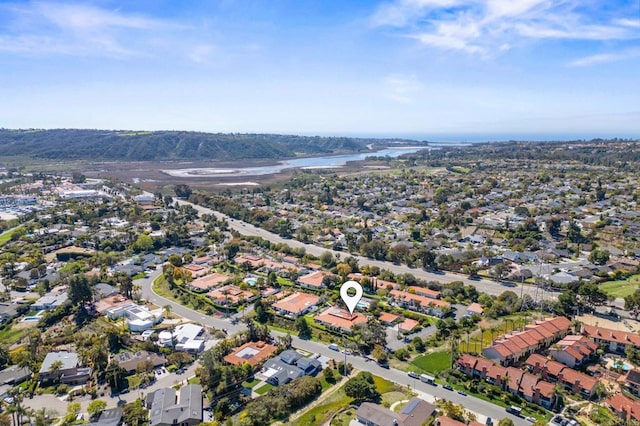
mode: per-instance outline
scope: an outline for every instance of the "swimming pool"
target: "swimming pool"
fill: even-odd
[[[46,311],[41,311],[36,314],[37,315],[28,316],[22,319],[22,322],[38,322],[41,318],[41,317],[45,312]]]

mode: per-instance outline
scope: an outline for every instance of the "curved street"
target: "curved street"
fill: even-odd
[[[464,396],[452,391],[448,391],[439,386],[435,387],[410,377],[404,372],[391,368],[385,369],[363,357],[353,356],[348,356],[348,361],[358,370],[367,371],[403,386],[407,386],[424,395],[427,399],[443,398],[462,405],[467,409],[477,414],[480,421],[484,420],[488,417],[499,419],[506,417],[511,418],[517,426],[523,426],[529,424],[526,420],[507,413],[504,408],[498,406],[470,395]],[[158,306],[170,305],[173,312],[185,318],[209,327],[213,327],[217,329],[225,329],[231,334],[247,329],[242,321],[232,325],[230,319],[215,318],[188,308],[174,301],[165,298],[155,293],[152,288],[153,280],[162,273],[163,268],[159,267],[147,277],[135,281],[141,288],[143,298]],[[313,353],[317,353],[339,361],[344,361],[344,355],[337,353],[321,343],[292,336],[292,343],[294,347]],[[272,330],[272,335],[276,337],[286,334]]]
[[[358,255],[354,255],[321,247],[311,244],[303,243],[293,239],[285,239],[278,235],[242,221],[230,217],[212,209],[181,200],[175,200],[181,205],[189,205],[198,211],[199,215],[208,214],[227,221],[230,228],[243,235],[260,237],[273,243],[283,243],[295,248],[304,248],[307,253],[318,256],[327,251],[331,252],[336,258],[343,258],[347,256],[354,256],[361,265],[375,266],[381,269],[386,269],[396,274],[411,274],[418,278],[429,281],[438,281],[442,283],[449,283],[453,281],[461,281],[466,285],[474,286],[480,291],[497,296],[507,290],[512,290],[518,293],[528,294],[535,298],[542,299],[556,299],[559,293],[544,291],[535,286],[529,285],[522,286],[510,284],[503,284],[486,279],[469,279],[466,275],[443,271],[437,273],[426,271],[420,268],[411,268],[405,265],[395,264],[391,262],[371,259]]]

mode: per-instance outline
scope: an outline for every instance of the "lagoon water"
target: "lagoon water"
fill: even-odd
[[[340,168],[352,161],[361,161],[372,156],[387,156],[393,158],[398,157],[404,154],[414,153],[424,149],[435,149],[437,148],[422,146],[392,147],[377,151],[362,153],[331,156],[309,157],[282,161],[275,165],[255,167],[235,168],[189,168],[166,170],[162,170],[166,174],[177,177],[223,177],[256,176],[272,174],[278,173],[284,170],[296,168],[307,169]]]

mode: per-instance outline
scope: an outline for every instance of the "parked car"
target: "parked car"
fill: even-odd
[[[339,346],[337,344],[331,343],[333,344],[328,345],[328,347],[330,350],[339,351]]]
[[[467,393],[464,391],[459,390],[458,392],[457,390],[457,393],[463,396],[467,396]]]
[[[408,376],[415,379],[419,379],[420,377],[420,375],[418,373],[414,372],[410,372],[409,371]]]
[[[454,391],[453,390],[452,386],[448,384],[445,384],[444,383],[443,388],[450,391]]]

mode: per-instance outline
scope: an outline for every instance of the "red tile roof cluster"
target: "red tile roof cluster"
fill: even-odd
[[[598,381],[596,378],[580,372],[566,366],[556,361],[547,358],[539,354],[532,354],[524,363],[530,367],[531,371],[536,374],[540,373],[545,376],[551,375],[557,377],[558,381],[572,386],[584,391],[591,393]]]
[[[526,352],[535,350],[542,346],[544,340],[552,340],[560,337],[566,334],[572,323],[565,317],[556,317],[537,321],[532,324],[526,325],[524,331],[511,332],[498,338],[492,345],[485,349],[493,349],[504,358],[509,358]]]
[[[395,290],[391,290],[390,295],[396,300],[402,301],[406,303],[414,302],[414,303],[423,307],[423,308],[436,307],[450,307],[449,303],[445,301],[408,292],[409,291]]]
[[[253,268],[257,268],[263,266],[269,269],[274,270],[287,269],[296,271],[299,269],[291,264],[283,264],[283,263],[274,261],[270,259],[255,255],[245,254],[246,255],[239,256],[234,259],[235,263],[241,265],[247,263]]]
[[[537,376],[518,369],[513,367],[505,367],[495,364],[489,360],[468,354],[462,354],[458,360],[458,365],[468,373],[475,371],[483,378],[489,378],[496,382],[507,381],[507,386],[512,393],[517,394],[522,394],[532,400],[537,391],[541,396],[549,399],[552,398],[554,385],[551,383],[541,379]]]
[[[610,406],[616,413],[627,420],[640,420],[640,402],[637,401],[625,396],[622,394],[616,394],[606,399],[606,404]]]
[[[598,345],[584,336],[570,335],[564,338],[556,344],[558,348],[552,348],[551,354],[555,359],[554,353],[559,352],[565,352],[572,357],[579,363],[581,363],[587,358],[588,358],[594,354],[598,348]]]
[[[615,330],[592,326],[583,323],[582,328],[582,333],[592,339],[618,343],[628,345],[630,344],[637,347],[640,346],[640,336],[635,333]]]
[[[254,294],[250,291],[245,291],[234,285],[227,285],[208,292],[206,295],[220,304],[227,304],[231,305],[239,303],[242,300],[246,301],[253,298]]]

